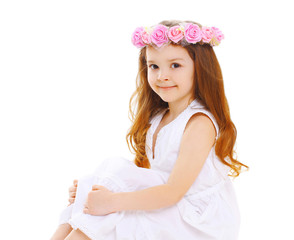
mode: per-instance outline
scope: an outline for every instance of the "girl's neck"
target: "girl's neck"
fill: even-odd
[[[172,120],[174,119],[181,113],[190,105],[193,100],[184,101],[174,102],[169,102],[168,104],[169,106],[166,114],[168,118]]]

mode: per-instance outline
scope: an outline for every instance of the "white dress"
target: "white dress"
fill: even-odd
[[[166,110],[161,111],[150,121],[151,125],[146,135],[146,153],[151,165],[151,169],[137,167],[132,161],[119,157],[107,158],[101,163],[94,173],[79,180],[75,203],[66,208],[60,216],[60,224],[68,222],[75,229],[79,228],[83,232],[91,239],[100,240],[183,240],[197,239],[202,240],[237,240],[240,220],[238,207],[232,183],[228,175],[229,168],[221,162],[215,154],[214,145],[211,150],[198,177],[183,198],[173,206],[149,211],[136,210],[130,211],[122,211],[102,216],[94,216],[83,213],[83,207],[88,193],[94,184],[102,185],[114,192],[127,192],[139,190],[166,183],[178,156],[181,139],[186,125],[192,115],[199,112],[206,114],[214,123],[217,133],[217,138],[219,134],[219,128],[212,114],[208,111],[195,99],[178,117],[161,129],[158,134],[154,151],[155,158],[152,157],[152,147],[153,135],[159,124]]]

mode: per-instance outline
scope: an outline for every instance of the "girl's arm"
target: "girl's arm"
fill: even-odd
[[[113,198],[113,206],[115,212],[119,211],[130,210],[152,210],[170,206],[174,205],[179,199],[177,192],[173,191],[172,187],[167,184],[163,184],[156,186],[147,188],[142,190],[131,192],[122,192],[114,193]]]
[[[216,133],[214,126],[210,119],[205,115],[199,113],[192,116],[188,122],[182,138],[178,158],[171,173],[167,183],[165,184],[156,186],[133,192],[126,192],[114,193],[113,198],[113,211],[134,210],[150,210],[168,207],[177,203],[186,193],[192,185],[200,172],[205,161],[215,141]]]

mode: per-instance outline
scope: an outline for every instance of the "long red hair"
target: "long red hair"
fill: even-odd
[[[223,163],[231,168],[231,172],[230,176],[237,177],[241,173],[242,166],[248,168],[246,165],[238,161],[235,156],[234,146],[236,141],[237,131],[235,126],[231,119],[230,114],[229,106],[225,95],[223,79],[221,69],[213,48],[207,44],[202,45],[198,43],[184,46],[194,63],[194,97],[203,104],[205,108],[211,112],[215,118],[219,127],[219,136],[215,144],[215,152],[218,157]],[[139,69],[136,81],[136,89],[130,98],[129,107],[130,119],[133,123],[126,136],[127,143],[130,150],[130,144],[135,153],[134,163],[139,167],[150,168],[150,163],[146,155],[145,148],[146,134],[150,126],[149,120],[161,110],[168,107],[168,103],[164,101],[150,88],[147,77],[146,47],[141,49],[139,57]],[[177,25],[180,21],[162,21],[160,24],[170,27]],[[192,22],[197,24],[201,27],[200,23]]]

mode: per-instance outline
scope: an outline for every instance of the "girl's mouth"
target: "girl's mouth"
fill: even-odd
[[[167,90],[171,89],[177,86],[171,86],[169,87],[159,87],[160,89]]]

